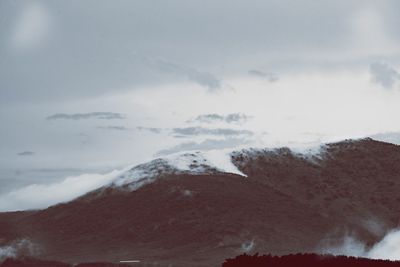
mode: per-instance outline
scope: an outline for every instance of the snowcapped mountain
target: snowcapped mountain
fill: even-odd
[[[276,148],[274,149],[246,149],[238,151],[222,150],[215,150],[203,152],[186,152],[173,154],[165,157],[152,160],[145,163],[125,168],[102,174],[94,173],[83,174],[78,176],[67,177],[62,181],[49,184],[35,184],[24,187],[0,196],[0,211],[11,211],[37,209],[43,209],[56,204],[70,201],[84,195],[89,192],[104,187],[111,187],[131,191],[136,190],[142,186],[171,175],[186,174],[195,175],[206,174],[211,175],[217,173],[226,173],[237,174],[241,176],[247,176],[238,169],[245,161],[244,159],[238,161],[239,155],[250,159],[266,153],[275,154],[279,154],[284,148]],[[298,157],[308,158],[311,160],[318,158],[321,151],[321,147],[309,148],[285,148]]]
[[[118,188],[128,189],[132,191],[137,189],[144,185],[155,181],[161,177],[176,175],[213,175],[225,173],[231,173],[246,177],[248,176],[238,169],[245,164],[255,158],[270,155],[276,155],[276,156],[288,154],[297,157],[312,161],[317,161],[321,159],[326,149],[325,145],[311,148],[301,148],[294,149],[286,148],[264,149],[257,149],[253,148],[236,151],[223,150],[219,150],[203,152],[198,151],[173,154],[163,158],[158,158],[142,164],[135,166],[124,172],[113,180],[110,186]]]
[[[56,205],[43,210],[9,213],[0,213],[0,246],[8,246],[17,240],[24,239],[35,245],[36,257],[73,262],[102,261],[117,262],[122,259],[138,259],[147,264],[182,266],[218,266],[224,259],[243,253],[259,253],[284,254],[302,252],[320,252],[328,242],[338,245],[350,231],[357,239],[371,245],[382,239],[386,232],[400,225],[400,208],[398,204],[400,188],[400,146],[366,139],[327,144],[318,149],[302,152],[287,148],[267,149],[250,149],[220,154],[186,153],[156,160],[132,168],[118,175],[105,186],[72,201]]]

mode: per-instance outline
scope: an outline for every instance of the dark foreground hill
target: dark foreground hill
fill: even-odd
[[[310,254],[302,254],[279,256],[272,256],[268,255],[260,256],[257,254],[252,256],[245,254],[236,257],[232,259],[228,259],[223,263],[222,267],[301,267],[305,266],[310,267],[400,267],[400,261],[395,261],[375,260],[371,259],[340,256]]]
[[[318,154],[298,154],[286,148],[271,150],[248,150],[232,153],[232,161],[247,177],[223,172],[201,165],[194,158],[191,165],[204,172],[178,172],[160,160],[141,167],[141,173],[151,173],[153,177],[120,186],[104,187],[68,203],[60,204],[41,211],[8,213],[0,214],[0,247],[28,239],[32,247],[28,251],[43,259],[71,262],[137,260],[159,266],[218,266],[222,260],[239,254],[256,252],[283,255],[293,253],[319,252],[326,242],[339,242],[348,232],[370,245],[379,240],[389,230],[399,225],[400,211],[400,146],[375,141],[371,139],[356,140],[324,145]]]

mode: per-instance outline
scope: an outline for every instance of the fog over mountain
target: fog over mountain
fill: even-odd
[[[128,177],[140,180],[140,190],[153,186],[160,169],[175,177],[188,176],[218,176],[222,184],[228,183],[229,177],[253,177],[241,168],[248,165],[246,153],[254,152],[262,158],[272,150],[318,160],[327,144],[341,144],[346,140],[358,141],[368,137],[386,144],[400,145],[400,128],[397,117],[400,112],[400,59],[399,0],[372,1],[346,0],[327,1],[293,0],[192,0],[149,1],[145,0],[88,0],[84,1],[38,0],[29,1],[3,0],[0,4],[0,140],[0,212],[25,210],[13,219],[26,223],[27,210],[46,209],[60,203],[69,203]],[[372,239],[343,233],[344,241],[320,247],[334,254],[354,251],[354,255],[371,257],[380,247],[379,239],[386,244],[397,239],[396,213],[382,220],[381,207],[362,217],[366,224],[378,234]],[[388,192],[381,191],[388,185],[378,183],[376,191],[367,192],[369,199]],[[18,243],[22,237],[5,242],[0,235],[0,247],[9,248]],[[351,200],[331,200],[338,207],[344,207],[346,202],[357,211]],[[292,188],[289,183],[272,194],[293,194],[286,191]],[[244,234],[249,239],[242,242],[245,247],[252,247],[253,238]],[[284,156],[282,165],[291,166],[293,158]],[[346,164],[357,164],[359,158],[345,158]],[[283,179],[293,174],[279,171],[276,176]],[[182,194],[189,199],[197,195],[183,189]],[[331,181],[325,181],[318,190],[332,187]],[[233,160],[238,152],[243,152],[242,162]],[[272,170],[249,169],[266,175]],[[393,200],[374,199],[391,206]],[[314,210],[323,218],[326,214]],[[370,169],[376,174],[384,171]]]

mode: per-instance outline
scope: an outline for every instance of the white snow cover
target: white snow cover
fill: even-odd
[[[236,166],[232,163],[231,158],[231,150],[212,150],[199,152],[199,151],[177,154],[170,155],[166,158],[171,165],[174,166],[180,170],[186,171],[190,171],[192,173],[200,173],[207,172],[205,166],[208,166],[208,168],[213,168],[221,172],[231,173],[240,175],[245,176],[242,172],[240,172]]]
[[[223,150],[211,150],[213,151],[201,152],[198,151],[172,154],[162,158],[156,159],[147,163],[136,166],[120,175],[112,182],[112,186],[119,187],[126,186],[131,190],[135,190],[146,184],[153,182],[159,175],[174,174],[207,174],[219,172],[232,173],[244,176],[231,161],[231,156],[229,151]]]
[[[241,172],[232,162],[231,160],[231,156],[232,152],[227,150],[211,150],[206,152],[205,151],[206,156],[209,160],[211,162],[220,169],[224,171],[224,172],[236,174],[243,176],[247,176]]]
[[[251,158],[256,157],[260,155],[267,154],[276,154],[286,149],[295,156],[303,158],[307,160],[315,162],[316,159],[323,159],[324,155],[326,152],[327,144],[313,143],[295,144],[291,144],[287,146],[282,147],[282,146],[278,147],[258,148],[247,148],[231,152],[232,155],[236,156],[241,155],[244,159],[244,161],[248,160]],[[235,166],[231,163],[235,168]]]
[[[323,159],[323,156],[326,151],[327,146],[324,144],[317,144],[319,145],[312,144],[314,145],[304,146],[296,146],[291,148],[291,152],[292,150],[296,155],[304,158],[310,161],[315,162],[316,159]]]

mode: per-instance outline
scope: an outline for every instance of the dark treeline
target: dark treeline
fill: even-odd
[[[400,267],[400,261],[376,260],[371,259],[341,256],[309,254],[301,254],[278,256],[265,255],[261,256],[257,254],[253,255],[242,254],[232,259],[226,259],[222,266],[223,267]],[[90,263],[70,264],[61,262],[40,260],[33,258],[27,258],[13,259],[11,258],[6,260],[2,263],[0,263],[0,267],[128,267],[133,265],[126,264],[106,263],[99,262],[95,263]],[[134,265],[135,267],[146,266],[139,263]]]
[[[340,256],[309,254],[299,254],[282,256],[260,255],[256,254],[252,256],[245,254],[232,259],[226,259],[222,266],[223,267],[304,267],[375,267],[400,267],[400,261],[376,260],[371,259],[341,256]]]

